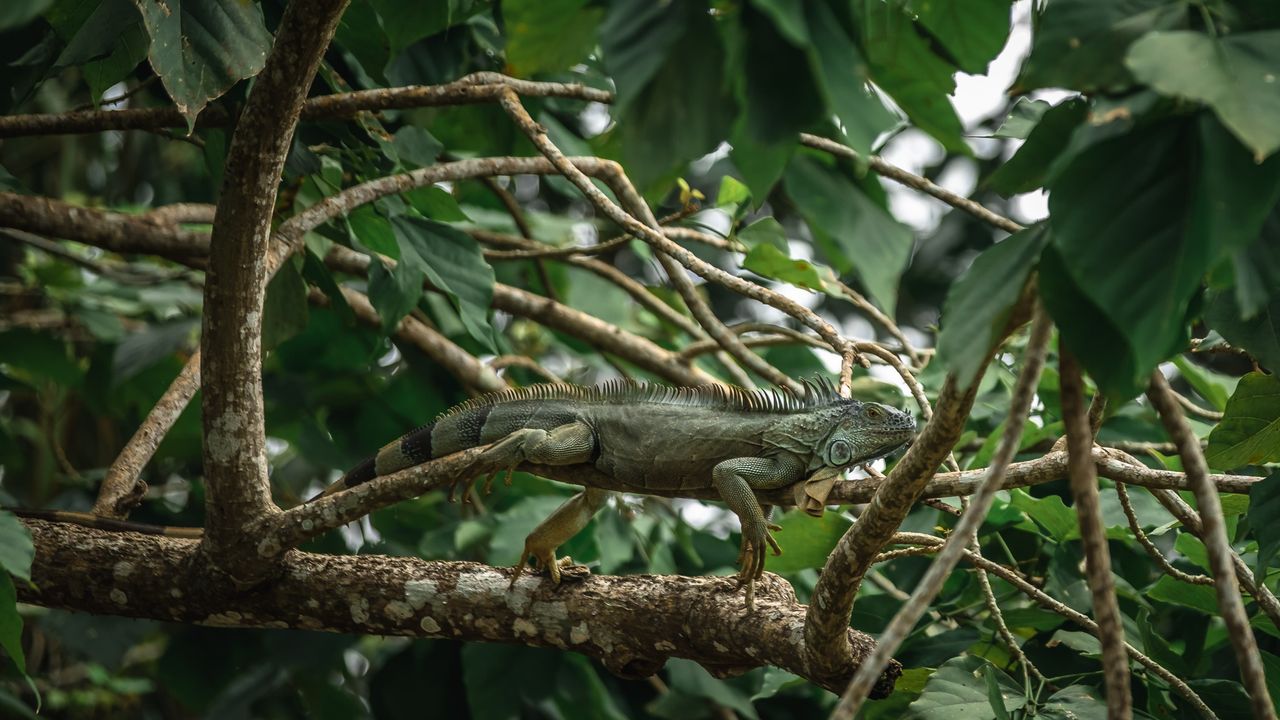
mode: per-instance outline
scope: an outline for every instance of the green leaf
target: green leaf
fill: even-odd
[[[1225,409],[1228,400],[1238,383],[1238,378],[1217,373],[1194,363],[1181,355],[1174,358],[1173,362],[1181,374],[1195,390],[1198,394],[1210,403],[1214,409],[1221,411]]]
[[[910,258],[913,239],[910,232],[843,175],[806,156],[796,156],[788,168],[785,178],[787,192],[798,207],[815,235],[827,238],[842,252],[830,259],[840,272],[854,271],[877,304],[892,316],[896,303],[899,280]]]
[[[444,292],[458,311],[468,334],[487,348],[494,349],[493,330],[488,321],[488,313],[493,294],[494,274],[474,240],[464,233],[446,224],[408,216],[397,216],[391,222],[403,253],[402,264],[415,265],[435,287]]]
[[[370,264],[368,293],[371,303],[377,311],[382,323],[383,334],[391,334],[398,324],[417,304],[423,293],[422,285],[425,275],[423,271],[415,262],[400,262],[388,272],[380,260],[373,258]]]
[[[14,514],[0,509],[0,571],[11,574],[26,581],[30,581],[30,569],[34,555],[34,546],[30,533]]]
[[[768,558],[768,570],[778,573],[791,573],[805,569],[822,567],[831,551],[852,523],[838,513],[826,512],[818,519],[799,511],[792,511],[783,515],[777,523],[784,529],[775,536],[784,550],[782,555]]]
[[[1129,45],[1150,31],[1175,29],[1185,26],[1187,9],[1181,0],[1131,0],[1127,2],[1098,2],[1094,0],[1056,0],[1048,4],[1036,27],[1030,55],[1024,63],[1015,87],[1018,92],[1047,87],[1069,88],[1083,91],[1124,88],[1133,80],[1123,63]]]
[[[0,573],[0,645],[7,653],[21,673],[26,674],[25,657],[22,646],[21,639],[23,627],[23,621],[17,610],[16,603],[16,591],[11,577],[6,573]]]
[[[1251,488],[1249,495],[1250,503],[1248,514],[1249,525],[1258,543],[1256,566],[1256,576],[1260,578],[1266,577],[1266,572],[1280,547],[1280,472],[1275,472]]]
[[[514,73],[521,76],[564,70],[587,57],[596,44],[596,33],[604,12],[602,8],[588,6],[587,0],[505,0],[501,5],[507,33],[507,60]]]
[[[52,4],[52,0],[10,0],[0,5],[0,31],[5,30],[23,25],[32,20]]]
[[[950,151],[966,155],[972,153],[963,138],[963,127],[948,97],[955,89],[955,67],[935,55],[927,42],[917,31],[912,19],[902,8],[890,3],[866,2],[853,4],[860,16],[858,25],[862,33],[861,42],[870,70],[871,79],[894,99],[915,125],[931,135]]]
[[[647,84],[638,91],[634,101],[617,106],[622,159],[629,174],[643,193],[649,191],[661,180],[667,179],[690,161],[712,151],[727,137],[734,118],[735,103],[725,83],[725,50],[714,21],[694,3],[680,3],[666,8],[662,12],[683,17],[682,31]]]
[[[47,334],[39,333],[24,328],[0,332],[0,373],[22,380],[29,378],[39,378],[51,381],[60,386],[73,386],[79,384],[82,373],[76,363],[68,356],[65,344]]]
[[[617,88],[614,109],[621,116],[637,98],[663,65],[671,48],[686,32],[687,16],[681,12],[673,12],[669,7],[646,0],[620,0],[610,5],[609,12],[600,28],[600,40],[604,55],[603,60]]]
[[[1252,151],[1258,163],[1280,148],[1280,84],[1277,80],[1277,69],[1280,65],[1280,29],[1264,32],[1242,33],[1219,37],[1191,31],[1152,32],[1133,44],[1126,58],[1126,64],[1136,77],[1166,95],[1202,102],[1212,107],[1224,124]]]
[[[1280,373],[1280,293],[1276,294],[1269,303],[1250,319],[1244,319],[1235,292],[1224,290],[1210,295],[1205,312],[1205,321],[1233,346],[1246,350],[1264,367]]]
[[[1088,114],[1088,102],[1078,97],[1066,100],[1046,112],[1027,137],[1026,141],[1011,158],[998,168],[987,180],[988,185],[1003,195],[1008,196],[1031,191],[1041,186],[1045,181],[1051,164],[1067,146],[1073,132]]]
[[[1035,716],[1047,720],[1107,720],[1107,704],[1093,694],[1093,689],[1082,685],[1071,685],[1053,694]]]
[[[954,373],[962,387],[973,382],[1008,322],[1013,309],[1031,272],[1036,265],[1049,234],[1045,226],[1038,225],[1018,233],[990,247],[977,257],[967,271],[952,285],[944,305],[938,342],[939,359],[948,370]]]
[[[1045,113],[1053,106],[1045,100],[1031,100],[1025,97],[1019,97],[1015,103],[1009,114],[999,128],[993,133],[993,137],[999,138],[1026,139],[1040,121]]]
[[[403,195],[417,211],[426,217],[443,222],[469,222],[470,218],[462,211],[456,199],[449,193],[441,188],[433,186],[416,188],[407,192]]]
[[[711,676],[705,668],[693,661],[681,658],[673,658],[667,662],[666,669],[668,673],[671,687],[675,690],[692,696],[705,698],[719,706],[733,710],[741,716],[755,720],[758,716],[748,697],[730,684]]]
[[[1183,583],[1164,574],[1146,593],[1149,598],[1182,606],[1197,610],[1214,617],[1219,614],[1216,592],[1213,587]]]
[[[306,326],[309,314],[307,296],[307,285],[296,262],[287,260],[268,284],[263,309],[261,335],[262,348],[267,351],[273,350],[281,343],[300,332]]]
[[[751,200],[751,191],[746,185],[729,175],[725,175],[721,180],[715,203],[716,207],[732,206],[736,208],[747,203]]]
[[[814,54],[800,6],[757,0],[744,5],[741,20],[743,43],[748,50],[743,53],[742,94],[745,106],[741,123],[749,140],[765,146],[794,145],[797,134],[820,122],[824,113],[824,97],[817,86],[819,69],[811,64]],[[789,37],[788,28],[802,36],[800,40]],[[778,22],[779,12],[789,20],[785,26]]]
[[[1005,46],[1010,29],[1011,0],[910,0],[907,7],[915,13],[917,21],[948,51],[960,69],[967,73],[985,75],[989,64]]]
[[[1246,465],[1280,461],[1280,377],[1253,371],[1243,377],[1227,404],[1223,418],[1210,434],[1205,458],[1212,468],[1225,470]]]
[[[392,146],[401,162],[409,167],[427,167],[435,164],[437,158],[443,149],[443,144],[426,130],[416,126],[405,126],[396,131],[392,140]],[[440,189],[432,187],[419,189]]]
[[[994,720],[1022,707],[1025,702],[1024,692],[1009,676],[980,657],[965,655],[946,662],[929,678],[919,698],[912,702],[904,716],[904,720],[954,720],[959,717],[968,720]],[[994,678],[994,698],[989,694],[988,677]],[[998,712],[993,706],[993,698],[1000,707]]]
[[[808,2],[803,4],[812,41],[810,52],[811,67],[818,78],[829,109],[838,117],[846,143],[856,151],[863,154],[869,153],[876,138],[896,124],[897,120],[876,96],[869,93],[866,86],[868,79],[866,64],[850,33],[826,2]],[[919,125],[928,131],[931,124],[931,117]]]
[[[262,68],[273,39],[265,28],[259,4],[230,0],[138,0],[144,23],[151,40],[149,55],[151,64],[177,107],[192,129],[196,117],[209,101],[220,96],[240,80],[256,75]]]
[[[1102,654],[1100,641],[1092,635],[1081,631],[1061,630],[1056,631],[1046,645],[1048,647],[1054,647],[1059,644],[1063,645],[1087,657],[1100,658]]]
[[[400,0],[369,0],[382,18],[382,25],[391,43],[393,53],[397,53],[420,39],[433,35],[462,22],[491,5],[490,0],[439,0],[435,2],[404,2]]]
[[[738,233],[737,239],[750,249],[763,245],[769,245],[781,252],[785,252],[789,249],[785,230],[774,217],[764,217],[750,224]]]
[[[806,260],[794,259],[772,244],[760,244],[750,250],[743,261],[743,267],[762,276],[786,282],[799,287],[821,292],[826,289],[822,274],[818,268]]]
[[[1142,391],[1154,367],[1186,346],[1189,305],[1213,259],[1214,245],[1201,226],[1191,227],[1187,219],[1193,205],[1196,137],[1190,124],[1168,121],[1162,125],[1092,145],[1069,163],[1050,185],[1051,240],[1042,257],[1040,277],[1041,294],[1067,345],[1079,358],[1104,393],[1118,400],[1130,398]],[[1215,194],[1229,204],[1231,198]]]
[[[1263,224],[1261,234],[1250,245],[1235,252],[1232,257],[1236,295],[1240,318],[1249,319],[1261,312],[1269,299],[1280,295],[1280,204],[1277,205]]]
[[[1053,495],[1043,498],[1032,497],[1022,489],[1013,489],[1010,493],[1010,504],[1025,513],[1047,532],[1048,536],[1059,542],[1063,542],[1079,537],[1077,517],[1074,511],[1066,506],[1060,497]]]

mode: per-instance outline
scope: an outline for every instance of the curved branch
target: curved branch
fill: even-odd
[[[191,571],[197,542],[134,533],[101,531],[63,523],[25,520],[37,546],[31,584],[21,584],[19,600],[37,605],[86,612],[226,627],[293,628],[317,631],[510,643],[575,651],[600,660],[610,671],[632,679],[652,675],[671,657],[690,658],[722,677],[770,664],[808,678],[801,630],[805,613],[789,584],[770,574],[758,581],[754,609],[745,608],[731,578],[639,575],[622,577],[594,576],[559,586],[527,574],[512,589],[510,571],[467,562],[430,562],[407,557],[318,555],[293,551],[282,558],[277,576],[251,593],[241,593],[224,583],[209,583]],[[847,665],[857,667],[875,643],[868,635],[849,629]],[[888,695],[901,668],[895,661],[883,674],[878,696]],[[825,679],[813,679],[830,691],[840,686]]]

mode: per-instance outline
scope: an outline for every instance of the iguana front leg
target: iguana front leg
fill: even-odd
[[[547,465],[589,464],[595,445],[595,436],[585,423],[570,423],[550,430],[524,429],[514,432],[496,443],[479,457],[479,462],[494,468],[513,468],[523,462]],[[583,529],[594,515],[605,503],[610,493],[604,490],[588,488],[567,501],[534,529],[526,539],[524,551],[512,577],[513,585],[523,572],[527,558],[533,555],[536,564],[545,567],[554,582],[559,583],[563,567],[555,557],[556,549]]]
[[[803,479],[804,467],[802,462],[788,454],[767,458],[755,457],[735,458],[718,463],[713,470],[713,483],[720,495],[741,521],[742,531],[739,584],[749,583],[763,575],[766,543],[777,555],[782,552],[769,531],[778,527],[770,525],[753,491],[785,487]]]

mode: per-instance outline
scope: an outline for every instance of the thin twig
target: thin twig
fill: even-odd
[[[1207,585],[1212,586],[1214,582],[1213,578],[1205,575],[1192,575],[1176,568],[1171,563],[1153,542],[1143,529],[1134,509],[1126,485],[1122,482],[1115,482],[1115,488],[1118,500],[1125,515],[1131,531],[1135,538],[1148,554],[1164,572],[1179,581],[1196,585]]]

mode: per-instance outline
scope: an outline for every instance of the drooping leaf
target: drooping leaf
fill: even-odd
[[[433,35],[461,22],[490,6],[490,0],[441,0],[437,2],[401,2],[397,0],[369,0],[383,20],[382,24],[390,41],[393,53],[397,53],[420,39]]]
[[[1142,133],[1099,142],[1075,157],[1050,184],[1051,238],[1040,263],[1040,288],[1046,305],[1066,342],[1105,393],[1119,400],[1139,394],[1156,365],[1186,346],[1189,304],[1213,258],[1213,239],[1187,221],[1195,178],[1197,137],[1190,123],[1168,122]],[[1155,276],[1150,270],[1157,267],[1165,270]]]
[[[431,220],[407,216],[397,216],[391,220],[403,254],[402,264],[415,265],[435,287],[444,292],[458,312],[469,335],[486,347],[494,348],[493,330],[488,321],[488,313],[493,294],[494,274],[474,240],[464,233],[448,225]]]
[[[963,138],[963,127],[948,97],[955,89],[955,67],[933,53],[926,40],[919,35],[911,18],[901,7],[890,3],[868,2],[854,4],[855,11],[860,13],[858,25],[862,32],[861,43],[869,65],[871,78],[894,99],[915,125],[931,135],[950,151],[963,154],[971,153]]]
[[[30,21],[51,5],[54,0],[11,0],[0,6],[0,31],[20,26]]]
[[[25,580],[30,580],[30,570],[34,555],[34,546],[29,530],[11,513],[0,509],[0,574],[8,573]]]
[[[268,284],[263,307],[261,335],[263,349],[270,351],[305,328],[309,315],[307,297],[307,287],[297,263],[287,260]]]
[[[955,373],[962,387],[972,382],[1004,328],[1031,272],[1035,267],[1049,234],[1046,226],[1038,225],[1009,237],[984,251],[952,286],[943,309],[938,345],[939,359],[949,371]]]
[[[1203,102],[1212,107],[1222,121],[1251,150],[1258,163],[1280,148],[1280,83],[1276,79],[1276,71],[1280,64],[1280,29],[1264,32],[1242,33],[1216,37],[1193,31],[1153,32],[1135,42],[1129,50],[1125,63],[1135,77],[1167,95]]]
[[[1090,687],[1079,685],[1071,685],[1053,694],[1035,716],[1052,720],[1107,720],[1107,706],[1105,702],[1094,695],[1094,691]]]
[[[1044,115],[1053,105],[1044,100],[1032,100],[1022,97],[1017,100],[1006,118],[997,130],[993,133],[993,137],[1001,138],[1026,139],[1038,124]]]
[[[603,15],[602,8],[588,6],[586,0],[507,0],[501,5],[507,32],[507,60],[517,75],[528,76],[538,73],[563,70],[584,59],[596,44],[596,33]]]
[[[896,119],[877,97],[868,92],[866,85],[868,78],[867,61],[859,52],[850,28],[846,27],[832,5],[824,2],[803,3],[812,40],[811,53],[811,66],[818,77],[830,111],[838,117],[847,144],[859,153],[867,153],[878,136],[896,124]],[[931,132],[934,124],[933,112],[921,118],[912,117],[924,130]],[[945,127],[945,117],[938,121]]]
[[[1249,493],[1250,503],[1248,514],[1249,525],[1258,541],[1256,573],[1257,577],[1266,577],[1268,568],[1280,547],[1280,472],[1276,472],[1251,488]]]
[[[1025,513],[1044,529],[1048,536],[1061,543],[1079,537],[1079,531],[1076,513],[1065,505],[1060,497],[1053,495],[1042,498],[1033,497],[1021,489],[1013,489],[1010,494],[1010,504]]]
[[[1056,0],[1048,4],[1038,24],[1029,57],[1024,63],[1015,86],[1023,91],[1047,87],[1060,87],[1085,91],[1124,88],[1133,82],[1123,62],[1129,45],[1150,31],[1178,29],[1186,25],[1186,6],[1178,0],[1135,0],[1128,2],[1096,2],[1092,0]]]
[[[1031,191],[1043,185],[1052,161],[1066,148],[1072,133],[1087,115],[1088,103],[1081,98],[1071,98],[1048,110],[1030,132],[1025,142],[1012,157],[995,171],[988,179],[988,184],[1003,195],[1007,196]]]
[[[1280,461],[1280,377],[1257,372],[1244,375],[1227,404],[1223,418],[1210,434],[1205,457],[1211,467],[1226,470],[1246,465]]]
[[[986,73],[988,64],[997,56],[1005,44],[1009,33],[1011,5],[1010,0],[912,0],[909,4],[921,25],[943,45],[964,72],[981,75]]]
[[[621,0],[610,5],[609,12],[600,28],[601,42],[605,63],[617,87],[616,99],[614,106],[619,114],[623,114],[653,78],[663,64],[670,49],[686,32],[686,15],[681,12],[673,12],[667,7],[644,0]]]
[[[23,627],[23,621],[17,610],[16,603],[16,591],[11,577],[6,573],[0,572],[0,648],[4,649],[20,672],[26,674],[25,656],[22,645],[21,639]]]
[[[802,288],[822,292],[827,289],[821,268],[806,260],[791,258],[788,254],[771,244],[762,244],[751,249],[743,260],[743,267],[762,276],[780,280]],[[827,276],[834,278],[828,269]]]
[[[904,720],[953,720],[961,717],[967,720],[995,720],[1008,712],[1020,708],[1025,702],[1024,692],[1008,675],[981,657],[965,655],[944,663],[928,680],[919,698],[912,702],[904,716]],[[1000,710],[993,707],[987,677],[993,678]]]
[[[257,4],[230,0],[139,0],[139,5],[151,42],[149,54],[150,62],[179,110],[187,120],[189,128],[193,126],[196,117],[209,101],[220,96],[240,80],[256,75],[262,68],[273,39],[264,26],[260,8]]]
[[[810,70],[811,48],[803,15],[793,19],[793,32],[801,33],[801,41],[790,38],[776,20],[778,12],[793,13],[799,6],[768,2],[752,2],[744,6],[741,23],[745,46],[750,50],[742,55],[743,71],[742,92],[745,105],[743,124],[747,136],[752,142],[767,146],[795,144],[796,135],[821,120],[824,109],[824,99],[817,85],[818,80]]]
[[[785,178],[786,190],[804,216],[815,236],[826,236],[841,251],[840,256],[829,258],[839,272],[854,271],[876,302],[891,315],[896,304],[899,279],[910,257],[912,242],[911,232],[875,203],[860,189],[840,173],[806,156],[796,156],[788,168]]]
[[[1233,346],[1247,351],[1264,367],[1280,373],[1280,293],[1276,294],[1269,303],[1250,319],[1244,319],[1244,312],[1239,308],[1236,293],[1226,290],[1211,294],[1206,307],[1205,319],[1209,326],[1220,334]]]
[[[1164,574],[1146,593],[1149,598],[1194,609],[1209,615],[1217,615],[1219,611],[1216,593],[1213,587],[1184,583]]]
[[[1239,308],[1239,317],[1249,320],[1261,312],[1270,299],[1280,296],[1280,203],[1264,221],[1260,236],[1249,245],[1235,252],[1232,256],[1231,263],[1234,276],[1236,297]]]

